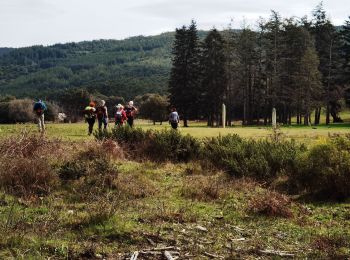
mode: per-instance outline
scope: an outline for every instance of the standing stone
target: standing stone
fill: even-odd
[[[272,127],[275,129],[277,126],[277,115],[276,110],[277,109],[273,108],[272,113]]]
[[[225,104],[222,104],[222,125],[224,129],[226,125],[226,108]]]

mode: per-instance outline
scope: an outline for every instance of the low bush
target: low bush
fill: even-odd
[[[112,139],[125,148],[125,150],[129,151],[130,155],[139,157],[145,157],[152,160],[159,161],[166,161],[168,160],[176,162],[186,162],[194,159],[198,156],[200,149],[200,144],[197,139],[189,135],[181,135],[178,131],[168,130],[164,130],[160,131],[152,130],[145,131],[140,128],[118,127],[109,132],[100,131],[95,133],[95,137],[99,140],[105,140]]]
[[[124,145],[122,144],[127,144],[130,148],[131,149],[135,149],[145,141],[148,132],[143,130],[140,128],[133,128],[126,126],[124,127],[117,127],[113,128],[111,132],[103,131],[96,131],[94,134],[97,140],[113,139],[114,140],[119,144]]]
[[[322,199],[344,199],[350,196],[350,139],[346,138],[337,138],[329,140],[327,143],[322,144],[318,144],[310,148],[310,150],[306,152],[298,154],[296,162],[297,162],[295,169],[290,175],[290,181],[296,184],[299,191],[305,190],[306,192],[315,197]]]
[[[289,171],[294,168],[296,155],[302,150],[302,147],[297,146],[294,142],[281,142],[275,143],[270,141],[264,140],[257,141],[253,140],[245,140],[236,135],[228,135],[207,139],[205,140],[202,152],[202,160],[209,160],[213,165],[226,171],[230,174],[237,177],[250,177],[259,180],[270,181],[280,173]]]
[[[197,139],[189,135],[181,135],[178,131],[170,130],[164,130],[160,131],[153,131],[148,132],[147,139],[145,147],[145,151],[148,157],[154,160],[159,161],[168,161],[166,160],[177,162],[187,162],[194,159],[198,156],[200,149],[200,145]]]
[[[0,179],[1,187],[8,192],[15,195],[23,197],[28,197],[45,195],[51,192],[58,184],[58,180],[57,176],[45,158],[18,158],[9,158],[0,161]]]
[[[48,140],[39,136],[29,134],[25,132],[19,136],[11,137],[2,140],[0,144],[0,186],[7,191],[18,196],[28,197],[47,194],[57,186],[58,182],[58,178],[54,170],[49,163],[50,158],[56,156],[61,152],[60,143],[56,140]]]

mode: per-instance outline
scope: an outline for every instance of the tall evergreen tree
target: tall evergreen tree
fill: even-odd
[[[173,48],[173,64],[170,75],[169,87],[170,97],[170,103],[177,108],[184,121],[184,126],[188,127],[188,119],[196,117],[196,111],[198,111],[197,107],[199,102],[200,70],[199,68],[200,64],[200,51],[196,25],[193,20],[188,30],[184,25],[182,28],[176,30],[175,40]]]
[[[322,81],[325,92],[324,100],[326,107],[326,124],[330,124],[330,115],[333,115],[333,122],[340,122],[341,120],[337,114],[340,105],[339,102],[341,90],[337,81],[337,74],[339,71],[339,66],[340,62],[337,49],[339,48],[339,36],[334,26],[328,18],[321,2],[313,12],[314,21],[311,30],[315,38],[315,45],[320,61],[319,69],[322,75]]]
[[[239,73],[241,94],[243,105],[243,124],[252,124],[256,108],[256,95],[258,80],[257,72],[259,57],[257,51],[257,40],[256,33],[248,28],[244,28],[239,36],[237,50],[239,61],[240,59],[240,68]]]
[[[304,118],[304,125],[311,125],[311,110],[317,103],[320,98],[320,93],[322,93],[321,75],[318,69],[319,63],[319,59],[315,49],[312,45],[306,49],[301,60],[299,70],[300,68],[300,73],[297,78],[299,82],[301,96],[300,98],[302,106]]]
[[[345,25],[342,26],[341,33],[341,46],[340,50],[341,52],[341,56],[343,60],[342,69],[342,74],[341,76],[343,84],[346,86],[345,94],[346,102],[350,107],[350,18],[349,16],[349,20],[345,21]]]
[[[227,78],[225,74],[225,60],[224,41],[222,37],[216,29],[212,29],[209,33],[205,39],[203,45],[202,59],[201,66],[203,71],[202,88],[202,93],[204,93],[204,99],[203,99],[206,110],[208,121],[208,126],[220,125],[220,116],[221,106],[224,101],[226,93],[226,86]]]

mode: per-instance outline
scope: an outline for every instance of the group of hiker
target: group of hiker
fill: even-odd
[[[90,135],[92,134],[94,125],[97,118],[98,124],[98,128],[101,132],[103,124],[103,129],[106,130],[108,126],[109,121],[108,110],[105,101],[101,100],[96,106],[96,102],[91,102],[84,110],[84,115],[89,127],[88,128],[88,134]],[[123,126],[126,122],[132,128],[134,123],[134,118],[138,110],[134,105],[133,101],[129,101],[125,107],[121,104],[116,105],[116,111],[114,116],[115,122],[115,126]]]
[[[88,134],[91,135],[93,131],[94,126],[97,118],[98,124],[98,128],[101,132],[103,126],[103,130],[107,130],[109,122],[109,118],[107,106],[106,106],[106,101],[102,100],[96,104],[93,100],[84,110],[83,112],[85,119],[88,124]],[[114,117],[115,126],[120,127],[126,124],[130,127],[133,127],[134,123],[134,119],[138,111],[138,110],[134,105],[134,101],[129,101],[125,107],[121,104],[116,105],[116,111]],[[47,109],[46,105],[42,100],[38,100],[38,101],[34,103],[33,110],[37,118],[39,131],[43,134],[45,131],[44,113]],[[177,129],[179,122],[179,116],[177,111],[175,107],[171,107],[171,112],[169,116],[169,122],[173,129]]]

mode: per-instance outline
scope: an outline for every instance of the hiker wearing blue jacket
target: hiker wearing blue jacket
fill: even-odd
[[[38,122],[38,124],[39,132],[44,133],[45,131],[44,113],[47,109],[47,108],[45,104],[42,100],[38,100],[38,101],[34,103],[33,110],[37,118]]]

